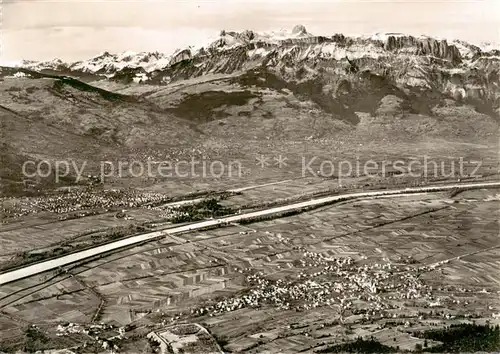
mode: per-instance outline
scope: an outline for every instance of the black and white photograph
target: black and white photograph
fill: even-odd
[[[500,353],[500,0],[0,0],[0,353],[102,354],[347,353]]]

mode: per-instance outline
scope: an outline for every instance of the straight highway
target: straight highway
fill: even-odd
[[[406,194],[440,192],[460,188],[470,189],[500,187],[500,182],[482,182],[480,183],[458,183],[435,186],[419,187],[400,189],[362,192],[338,195],[319,198],[278,207],[273,207],[263,210],[243,214],[233,215],[217,219],[213,219],[153,232],[132,236],[128,238],[102,245],[89,249],[62,256],[58,258],[44,261],[0,274],[0,285],[5,284],[41,273],[57,269],[82,260],[126,247],[163,237],[187,232],[227,225],[234,223],[251,220],[264,217],[279,216],[287,213],[330,204],[335,202],[355,199],[383,197],[388,196]]]

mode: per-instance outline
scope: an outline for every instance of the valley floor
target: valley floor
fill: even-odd
[[[34,323],[49,338],[48,343],[60,347],[77,347],[86,342],[99,346],[109,342],[125,350],[134,351],[150,350],[151,343],[145,338],[147,333],[175,323],[200,323],[230,352],[311,352],[336,344],[373,336],[380,343],[401,350],[412,350],[425,343],[413,331],[464,322],[496,323],[500,309],[498,299],[500,280],[496,271],[500,265],[499,242],[499,195],[497,189],[483,189],[348,201],[288,217],[172,236],[72,266],[61,272],[49,272],[0,286],[0,311],[2,345],[7,346],[26,341],[26,327]],[[32,236],[17,245],[29,250],[37,244],[50,244],[53,233],[60,228],[62,239],[70,229],[76,234],[100,223],[102,227],[133,222],[105,214],[64,221],[34,222],[33,215],[3,226],[2,239],[16,240],[15,234]],[[224,205],[244,208],[325,189],[332,182],[322,179],[308,178],[251,188],[221,201]],[[127,212],[135,222],[156,220],[159,210],[135,208]],[[436,346],[440,344],[426,341],[425,345]],[[74,323],[73,330],[64,323]],[[117,330],[124,326],[125,333]]]

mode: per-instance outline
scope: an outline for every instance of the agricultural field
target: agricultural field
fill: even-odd
[[[198,322],[223,343],[225,350],[256,352],[290,352],[319,350],[330,345],[352,341],[359,337],[376,340],[389,347],[412,350],[425,341],[412,335],[411,331],[421,327],[450,325],[463,322],[496,323],[500,315],[500,288],[499,191],[494,188],[453,193],[449,192],[395,196],[373,199],[346,201],[288,217],[172,236],[76,264],[62,271],[41,274],[0,286],[0,336],[16,343],[27,324],[35,324],[50,331],[51,326],[64,322],[85,324],[102,323],[118,328],[135,325],[129,336],[139,329],[161,330],[162,326]],[[274,197],[286,198],[295,195],[300,189],[295,181],[243,192],[256,196],[275,193]],[[224,203],[241,203],[237,196],[227,198]],[[117,343],[127,346],[127,331]],[[440,344],[426,341],[429,347]],[[153,217],[143,212],[143,218]]]

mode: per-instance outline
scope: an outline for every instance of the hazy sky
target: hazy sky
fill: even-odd
[[[246,0],[208,0],[204,1],[172,0],[137,0],[133,1],[105,0],[96,1],[90,0],[3,0],[3,18],[0,60],[6,62],[22,59],[46,60],[56,58],[68,60],[86,59],[104,51],[117,52],[128,50],[137,51],[160,51],[169,54],[177,48],[204,43],[218,34],[221,29],[232,30],[252,29],[259,31],[284,28],[290,29],[297,24],[302,24],[313,34],[329,35],[340,32],[347,34],[369,34],[379,32],[400,32],[417,35],[424,34],[454,39],[462,39],[478,44],[485,41],[500,42],[500,0],[437,0],[433,1],[417,0],[410,1],[396,0],[377,1],[373,0],[333,0],[329,1],[293,0],[254,1]]]

